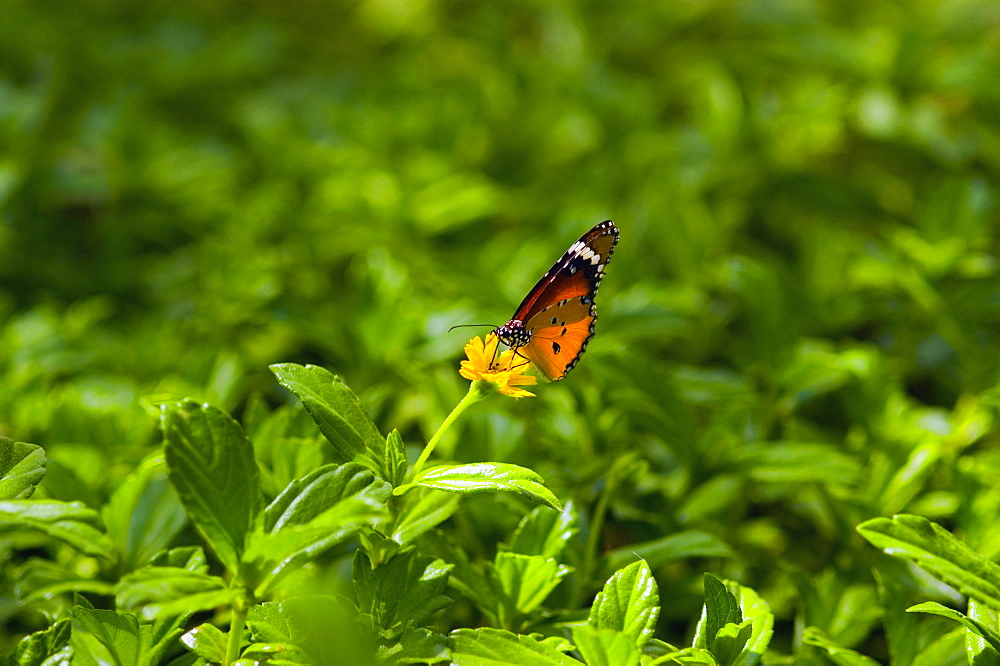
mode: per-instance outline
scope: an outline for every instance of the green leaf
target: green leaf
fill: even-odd
[[[0,437],[0,500],[25,499],[31,496],[36,486],[45,475],[45,468],[47,460],[43,449],[33,444],[17,442],[5,437]]]
[[[578,530],[575,508],[569,501],[563,511],[557,512],[542,506],[536,507],[522,519],[512,536],[508,550],[527,555],[540,555],[546,557],[558,557],[562,552],[566,544]]]
[[[744,649],[752,634],[753,629],[751,620],[747,619],[738,625],[733,623],[728,623],[717,632],[712,649],[713,656],[722,664],[732,664]]]
[[[821,648],[833,662],[841,666],[877,666],[878,662],[853,650],[837,645],[819,629],[815,627],[807,627],[803,634],[803,643]]]
[[[596,597],[589,615],[589,625],[599,629],[609,629],[621,632],[629,637],[640,650],[652,635],[660,612],[658,590],[656,582],[646,562],[641,560],[618,571],[607,581],[602,590]]]
[[[587,666],[622,666],[640,663],[640,650],[637,646],[633,637],[612,629],[600,629],[590,625],[572,626],[572,635],[577,649],[582,655]]]
[[[543,479],[536,473],[529,469],[509,464],[488,462],[460,465],[443,465],[426,468],[416,475],[412,482],[398,487],[392,492],[397,495],[402,494],[411,488],[420,486],[460,493],[475,493],[495,491],[513,492],[561,512],[561,507],[556,498],[543,484]]]
[[[909,612],[917,612],[926,613],[948,618],[957,622],[962,625],[971,633],[982,638],[993,650],[1000,651],[1000,634],[981,622],[952,609],[946,607],[936,602],[927,602],[905,609]]]
[[[375,481],[375,475],[364,466],[356,463],[346,463],[342,465],[325,465],[312,471],[306,477],[292,481],[265,510],[265,531],[270,533],[277,532],[292,525],[304,525],[310,522],[345,498],[356,495],[368,489]],[[383,494],[388,497],[388,488]],[[379,487],[385,485],[380,482]]]
[[[72,654],[68,644],[71,636],[71,621],[67,619],[60,619],[46,629],[29,634],[20,640],[12,657],[8,662],[13,666],[40,666],[45,663],[56,664],[69,664]]]
[[[102,509],[102,517],[110,538],[120,556],[120,568],[124,571],[131,571],[142,565],[147,564],[153,555],[170,544],[187,523],[187,516],[176,493],[166,477],[166,468],[163,458],[159,457],[147,461],[120,483]]]
[[[226,663],[226,655],[228,639],[228,635],[210,623],[204,623],[182,635],[181,642],[197,655],[210,663]]]
[[[382,636],[392,638],[399,636],[405,628],[421,626],[432,615],[452,601],[443,595],[452,566],[440,560],[421,557],[413,550],[400,553],[373,570],[366,554],[360,550],[355,555],[353,566],[354,585],[358,610],[371,616]]]
[[[607,555],[604,570],[606,575],[638,560],[645,560],[652,569],[671,562],[692,557],[733,557],[733,552],[728,546],[716,537],[708,533],[699,531],[684,531],[653,540],[612,550]]]
[[[385,441],[375,426],[361,402],[342,380],[323,368],[311,365],[302,366],[290,363],[269,366],[278,381],[297,396],[319,427],[321,432],[333,446],[339,458],[338,462],[360,462],[377,472],[385,471]]]
[[[19,602],[32,601],[40,601],[71,592],[90,593],[106,596],[114,594],[114,584],[101,580],[95,579],[92,574],[44,559],[36,558],[27,561],[17,571],[14,591],[15,597]]]
[[[854,458],[841,452],[838,448],[825,444],[789,442],[767,442],[758,444],[749,444],[739,449],[736,465],[754,480],[763,483],[818,483],[841,486],[849,486],[856,483],[861,473],[860,463]]]
[[[447,637],[427,629],[421,628],[412,628],[404,631],[397,641],[389,645],[383,645],[379,647],[376,656],[377,663],[384,666],[392,666],[398,664],[432,664],[450,662],[451,658],[447,645]]]
[[[189,611],[174,616],[155,620],[152,625],[147,625],[139,627],[143,632],[144,642],[147,646],[143,653],[143,662],[147,664],[159,664],[167,652],[175,647],[175,643],[184,632],[187,623],[193,612]]]
[[[116,600],[119,607],[140,612],[145,619],[164,618],[192,611],[209,610],[230,604],[235,596],[225,581],[219,577],[175,567],[150,566],[142,568],[123,577],[118,586]]]
[[[698,647],[704,647],[714,654],[714,642],[719,630],[729,623],[738,624],[742,623],[743,619],[736,597],[726,587],[724,583],[707,572],[704,576],[704,632],[700,631],[703,627],[699,623],[699,634],[694,645]]]
[[[63,542],[88,555],[111,559],[113,548],[106,535],[94,527],[100,523],[98,513],[78,502],[65,502],[46,500],[9,500],[0,502],[0,527],[9,527],[31,529]]]
[[[737,659],[733,661],[734,666],[753,666],[761,661],[769,645],[773,635],[774,615],[769,605],[752,589],[730,581],[727,586],[737,599],[744,618],[751,620],[753,629],[747,644]]]
[[[491,568],[497,588],[512,608],[521,613],[528,613],[538,608],[559,584],[563,578],[571,572],[573,568],[560,564],[557,560],[539,555],[532,556],[500,551],[496,556]]]
[[[401,485],[405,480],[408,467],[408,462],[406,450],[404,443],[397,430],[393,429],[386,438],[385,449],[385,473],[382,477],[394,486],[393,487]]]
[[[985,636],[970,632],[966,635],[966,651],[969,663],[978,666],[995,666],[1000,664],[1000,652],[997,648],[998,634],[990,628],[1000,626],[1000,613],[970,598],[968,605],[968,618],[979,626],[989,629],[992,641]]]
[[[355,462],[342,465],[327,465],[316,470],[304,479],[294,481],[265,511],[266,531],[256,534],[248,544],[244,559],[246,571],[258,597],[266,595],[267,591],[283,577],[360,530],[384,517],[386,512],[385,503],[391,487],[378,479],[367,469]]]
[[[187,401],[164,405],[162,416],[168,474],[190,518],[226,567],[232,572],[237,572],[245,540],[260,512],[262,502],[259,473],[250,445],[238,423],[215,406]]]
[[[529,636],[519,635],[499,629],[483,627],[476,629],[465,628],[456,630],[449,634],[449,646],[451,650],[452,664],[459,666],[508,666],[520,664],[530,664],[534,666],[579,666],[580,662],[562,653],[547,643],[539,641]]]
[[[247,618],[247,626],[251,633],[252,641],[260,643],[281,643],[290,642],[291,635],[287,625],[287,621],[279,603],[267,602],[254,606],[249,610]]]
[[[90,608],[79,605],[70,610],[73,621],[72,643],[75,652],[82,652],[91,656],[99,663],[110,663],[123,666],[130,666],[139,662],[141,651],[141,642],[138,618],[131,614]]]
[[[920,516],[901,514],[890,519],[878,518],[864,522],[856,529],[872,544],[889,554],[910,560],[943,582],[996,610],[1000,610],[1000,566],[988,560],[962,543],[940,526]]]
[[[446,520],[453,514],[458,507],[461,496],[456,494],[430,489],[420,489],[406,495],[405,504],[401,511],[397,520],[391,537],[399,543],[405,545],[411,542],[419,536]]]

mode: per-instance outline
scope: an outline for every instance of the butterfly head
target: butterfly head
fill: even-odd
[[[526,346],[531,340],[531,333],[525,328],[523,320],[513,319],[506,324],[497,328],[493,332],[497,338],[507,346],[515,349]]]

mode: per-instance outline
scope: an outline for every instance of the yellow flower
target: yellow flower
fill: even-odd
[[[481,381],[493,385],[494,390],[502,394],[517,398],[524,397],[534,397],[534,394],[517,387],[537,384],[537,377],[524,374],[531,366],[524,357],[516,354],[511,349],[497,355],[499,340],[491,333],[486,336],[485,342],[476,336],[464,347],[468,360],[461,362],[460,373],[463,377],[472,381]]]

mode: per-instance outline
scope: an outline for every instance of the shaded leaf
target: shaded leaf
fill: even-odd
[[[391,537],[399,543],[404,545],[446,520],[453,514],[458,507],[461,495],[430,489],[421,489],[416,491],[408,493],[405,498],[406,502],[398,517]]]
[[[109,660],[115,665],[128,666],[138,663],[141,652],[141,642],[138,618],[132,614],[98,609],[78,605],[69,612],[73,619],[72,643],[75,651],[89,653],[97,662],[105,662]]]
[[[10,661],[11,665],[24,666],[39,666],[46,663],[69,663],[72,655],[68,645],[71,634],[71,622],[68,618],[56,621],[46,629],[29,634],[20,640]]]
[[[402,552],[374,569],[366,554],[359,550],[355,555],[353,568],[354,582],[358,610],[371,616],[384,637],[393,638],[401,634],[407,627],[419,627],[435,613],[446,606],[451,600],[443,595],[452,566],[441,561],[418,556],[414,550]]]
[[[0,502],[0,528],[7,527],[31,529],[63,542],[85,554],[105,558],[111,558],[113,549],[106,535],[95,526],[100,524],[98,513],[79,502],[64,502],[48,500],[9,500]]]
[[[187,612],[207,610],[230,604],[234,597],[226,582],[219,577],[175,567],[150,566],[142,568],[123,577],[118,586],[116,600],[120,607],[141,612],[143,618],[150,619],[173,616]]]
[[[699,531],[684,531],[653,540],[616,549],[609,552],[606,557],[605,571],[616,571],[637,560],[645,560],[651,568],[656,568],[670,562],[691,557],[733,557],[733,552],[726,544],[713,535]]]
[[[175,491],[166,478],[166,468],[163,458],[154,458],[145,462],[117,486],[101,513],[110,538],[120,556],[121,570],[129,571],[147,563],[154,554],[169,545],[187,522],[187,516]]]
[[[569,501],[560,513],[543,506],[536,507],[523,518],[512,536],[508,549],[513,552],[529,555],[540,555],[546,557],[558,557],[562,552],[566,544],[578,530],[575,508]]]
[[[521,613],[528,613],[538,608],[558,585],[564,577],[572,571],[571,567],[559,564],[557,560],[539,555],[532,556],[506,552],[498,552],[491,568],[497,589],[509,603],[512,608]]]
[[[837,645],[819,629],[815,627],[807,627],[803,634],[803,643],[821,648],[831,661],[842,666],[876,666],[878,662],[853,650]]]

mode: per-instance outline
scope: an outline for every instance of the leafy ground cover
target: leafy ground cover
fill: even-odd
[[[992,2],[443,3],[380,0],[149,4],[12,0],[0,14],[0,641],[11,663],[416,663],[984,664],[1000,660],[1000,534],[996,416],[1000,405],[1000,240],[997,196],[1000,168],[1000,16]],[[478,401],[440,429],[470,387],[457,370],[468,338],[451,325],[505,320],[537,277],[584,229],[611,217],[623,234],[599,296],[600,323],[583,361],[564,382],[527,387],[537,395],[516,400],[473,382]]]

